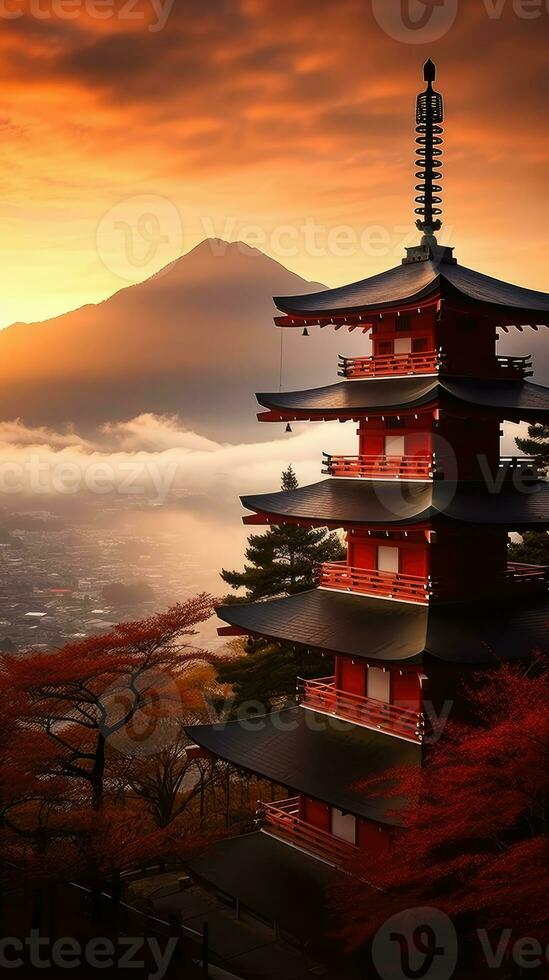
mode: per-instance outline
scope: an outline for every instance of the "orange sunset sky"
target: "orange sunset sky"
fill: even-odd
[[[455,245],[461,263],[537,289],[547,289],[549,136],[547,131],[549,0],[460,0],[197,0],[104,0],[96,8],[91,0],[3,0],[0,4],[1,139],[1,327],[15,320],[38,320],[101,298],[148,275],[207,236],[247,240],[303,276],[331,285],[365,277],[398,263],[413,224],[414,102],[422,83],[422,63],[432,55],[439,68],[437,86],[446,97],[444,241]],[[447,27],[436,40],[417,29],[389,37],[381,5],[397,24],[402,4],[413,18],[425,16],[447,18]],[[304,224],[319,226],[312,245]]]

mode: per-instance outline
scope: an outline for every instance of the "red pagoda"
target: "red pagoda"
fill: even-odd
[[[499,331],[549,325],[549,295],[501,282],[459,265],[451,249],[437,245],[441,208],[443,98],[433,89],[436,67],[429,61],[425,67],[426,90],[417,102],[418,192],[416,212],[422,239],[397,268],[358,283],[305,296],[276,298],[279,329],[344,328],[372,339],[372,354],[340,359],[341,382],[313,390],[258,395],[261,422],[291,423],[296,420],[354,421],[357,426],[356,456],[324,454],[322,482],[295,490],[241,498],[251,525],[293,523],[345,530],[348,560],[320,567],[317,589],[281,599],[222,607],[217,612],[227,626],[220,632],[278,640],[325,654],[330,664],[326,677],[297,683],[297,705],[244,724],[238,722],[189,728],[191,738],[206,751],[248,773],[288,789],[284,799],[260,806],[261,827],[252,834],[219,843],[192,864],[192,872],[226,897],[248,907],[283,930],[308,941],[325,928],[320,907],[324,888],[358,853],[387,848],[388,861],[398,853],[399,822],[392,803],[365,793],[359,782],[403,764],[421,766],[434,727],[450,702],[459,711],[459,691],[466,676],[500,662],[526,657],[547,644],[547,569],[508,562],[508,533],[549,528],[549,487],[532,459],[500,457],[501,422],[548,422],[549,389],[530,383],[531,359],[496,354]]]

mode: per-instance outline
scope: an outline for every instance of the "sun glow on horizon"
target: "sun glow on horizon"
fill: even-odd
[[[163,30],[151,33],[144,24],[116,19],[101,29],[90,21],[36,21],[30,16],[9,22],[0,40],[3,82],[2,253],[0,328],[16,321],[37,321],[104,299],[133,282],[139,282],[208,237],[247,241],[304,278],[334,286],[373,275],[400,263],[404,245],[413,240],[414,152],[414,104],[425,56],[436,53],[439,70],[438,86],[446,98],[443,242],[454,245],[460,262],[488,274],[540,290],[546,289],[548,136],[541,125],[547,99],[544,33],[506,10],[496,22],[467,7],[436,47],[400,43],[384,34],[368,10],[355,0],[309,3],[251,4],[238,0],[225,8],[212,10],[182,1],[171,12]],[[134,243],[137,252],[167,237],[160,251],[121,274],[129,234],[118,226],[120,256],[98,243],[98,230],[113,211],[141,196],[161,202],[146,213]],[[162,223],[166,202],[178,216],[179,228]],[[512,53],[514,72],[503,70]],[[535,220],[525,221],[535,202]],[[311,225],[321,230],[311,239]]]

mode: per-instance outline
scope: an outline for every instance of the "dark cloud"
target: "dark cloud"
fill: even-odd
[[[412,217],[414,102],[425,57],[435,55],[447,107],[445,219],[461,236],[460,258],[495,275],[509,276],[514,259],[501,269],[501,242],[513,234],[527,235],[538,256],[533,265],[523,255],[520,278],[542,289],[540,253],[545,250],[549,217],[546,190],[549,138],[544,122],[549,89],[546,56],[549,22],[546,0],[540,0],[540,19],[521,19],[507,0],[499,18],[489,17],[490,1],[461,2],[454,26],[434,45],[404,44],[389,38],[375,21],[370,0],[175,0],[163,30],[154,31],[153,0],[138,0],[146,21],[23,18],[1,24],[0,73],[3,88],[4,186],[21,206],[49,207],[53,187],[73,223],[89,221],[87,228],[75,232],[81,249],[90,248],[91,226],[122,196],[157,192],[199,216],[213,216],[222,226],[225,215],[245,215],[245,223],[270,213],[281,223],[298,222],[310,214],[327,224],[350,223],[360,228],[372,222],[393,229]],[[330,282],[362,274],[333,263],[317,273],[302,255],[294,267]],[[83,259],[77,293],[84,295],[87,265]],[[30,219],[23,232],[27,241],[34,228]],[[193,231],[189,246],[204,237]],[[371,264],[363,272],[382,271]],[[116,0],[118,14],[126,0]],[[56,224],[52,234],[66,234]]]
[[[13,74],[22,86],[53,84],[88,89],[90,96],[125,114],[132,111],[182,123],[208,116],[229,128],[243,125],[252,136],[270,121],[279,141],[294,142],[296,134],[292,121],[330,140],[354,140],[364,126],[370,134],[383,132],[391,116],[400,128],[409,117],[410,81],[417,78],[425,51],[421,46],[401,44],[387,37],[374,20],[368,3],[345,0],[336,3],[281,0],[275,4],[241,0],[226,0],[205,4],[176,0],[163,30],[151,33],[149,24],[130,21],[37,21],[31,18],[10,22],[8,30],[29,41],[28,50],[18,50],[16,62],[12,44],[5,44],[4,76]],[[525,120],[542,119],[549,84],[544,64],[549,18],[546,11],[540,21],[521,20],[507,4],[501,19],[490,19],[484,4],[462,5],[454,27],[436,44],[446,87],[452,91],[452,112],[455,118],[466,118],[472,129],[482,123],[488,129],[525,131]],[[151,0],[140,0],[138,9],[152,18]],[[263,115],[261,126],[249,117],[252,108],[256,119]],[[408,100],[395,94],[397,89],[408,94]]]

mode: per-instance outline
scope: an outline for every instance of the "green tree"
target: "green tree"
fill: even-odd
[[[510,561],[538,565],[549,565],[549,534],[544,531],[534,531],[530,532],[525,532],[520,541],[511,543],[508,553]]]
[[[235,699],[235,709],[247,702],[256,702],[264,707],[265,712],[269,712],[282,703],[295,699],[297,678],[312,679],[329,675],[332,671],[329,657],[312,650],[292,646],[288,644],[263,641],[245,640],[237,640],[233,645],[233,655],[225,660],[218,669],[218,678],[221,683],[232,687]]]
[[[533,531],[524,533],[520,542],[513,542],[509,548],[509,559],[513,561],[541,565],[549,565],[549,534],[545,531]],[[549,425],[539,424],[534,424],[528,427],[528,438],[517,438],[516,443],[520,451],[535,458],[540,468],[547,470],[549,466]]]
[[[259,599],[291,595],[314,588],[316,566],[322,562],[344,560],[345,550],[336,532],[329,532],[324,528],[312,528],[289,524],[270,527],[266,532],[250,536],[245,554],[246,562],[243,572],[222,570],[221,577],[233,590],[247,589],[244,597],[229,596],[227,601],[255,601]],[[291,491],[297,489],[299,485],[293,469],[290,465],[282,474],[281,486],[283,491]]]
[[[529,426],[527,438],[517,438],[516,441],[519,450],[527,455],[535,458],[540,466],[544,468],[549,467],[549,425],[537,423]]]
[[[247,589],[244,597],[229,596],[226,602],[245,602],[292,595],[314,588],[316,584],[316,566],[322,562],[344,560],[346,556],[345,548],[337,534],[326,530],[292,525],[272,526],[263,534],[250,536],[246,553],[246,563],[243,572],[223,570],[221,574],[224,581],[234,590]],[[238,641],[234,646],[233,656],[219,668],[219,680],[233,688],[237,706],[250,700],[263,704],[268,711],[278,703],[294,696],[297,677],[312,678],[330,674],[329,661],[318,653],[293,647],[289,644],[249,638],[247,642]],[[299,484],[290,465],[282,474],[282,491],[296,490]]]

